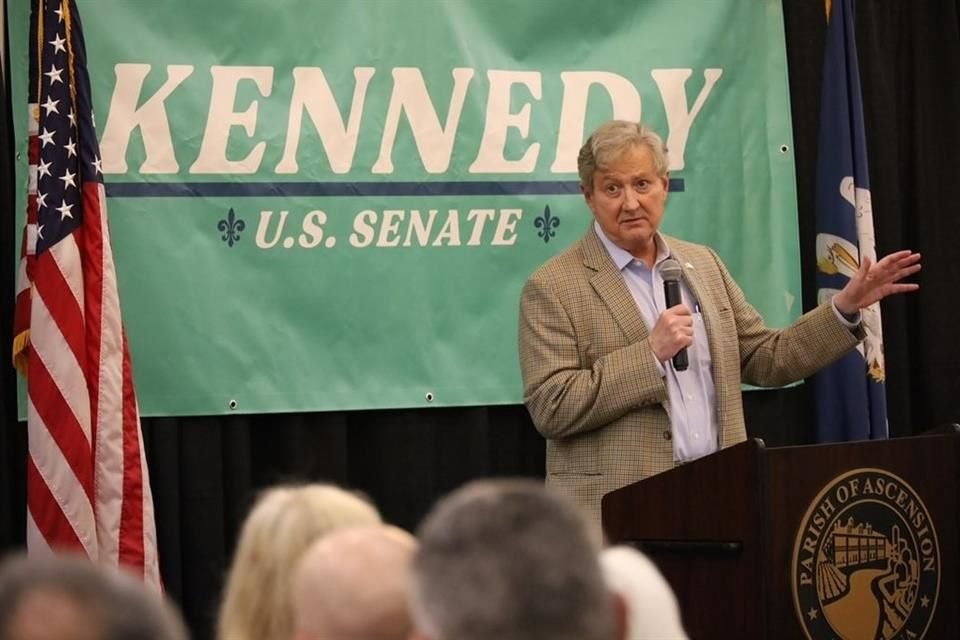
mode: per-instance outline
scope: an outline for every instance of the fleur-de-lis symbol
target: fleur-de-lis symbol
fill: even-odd
[[[241,219],[237,219],[233,208],[230,208],[226,219],[221,219],[218,223],[218,230],[224,233],[221,238],[225,242],[227,242],[229,247],[233,247],[240,239],[240,234],[245,228],[245,222]]]
[[[550,208],[547,204],[542,215],[534,219],[535,226],[540,229],[538,236],[542,238],[546,244],[556,235],[556,229],[560,223],[559,219],[551,214]]]

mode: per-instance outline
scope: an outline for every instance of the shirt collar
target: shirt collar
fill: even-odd
[[[595,220],[593,227],[596,234],[618,269],[622,270],[635,260],[634,256],[624,249],[616,245],[608,238],[599,225]],[[655,260],[655,265],[670,257],[670,250],[665,238],[657,231],[654,238],[657,249],[657,254]]]

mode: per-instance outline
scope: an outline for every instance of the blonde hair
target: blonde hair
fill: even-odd
[[[597,170],[604,170],[611,162],[615,162],[624,152],[639,146],[647,146],[653,155],[655,169],[658,177],[667,175],[669,165],[667,149],[661,137],[652,129],[642,123],[619,120],[611,120],[599,126],[590,136],[581,148],[578,155],[578,171],[582,188],[592,192],[594,175]]]
[[[218,618],[217,640],[285,640],[293,634],[293,612],[290,594],[291,577],[298,561],[312,543],[333,530],[348,526],[381,524],[381,519],[375,507],[356,495],[331,485],[312,484],[298,487],[287,486],[268,489],[258,499],[244,523],[227,579]]]

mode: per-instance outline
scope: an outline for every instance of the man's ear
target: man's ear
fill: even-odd
[[[590,204],[593,194],[592,189],[587,187],[583,183],[579,183],[579,188],[586,202]]]
[[[629,621],[629,607],[624,597],[619,593],[615,591],[611,591],[611,606],[614,617],[615,637],[618,640],[628,640],[630,628]]]

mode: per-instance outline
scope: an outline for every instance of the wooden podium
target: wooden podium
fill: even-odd
[[[960,638],[958,540],[960,521],[960,434],[955,426],[946,433],[888,440],[767,449],[761,440],[751,440],[607,494],[602,501],[602,525],[611,544],[636,545],[654,560],[677,593],[686,629],[692,638],[848,638]]]

